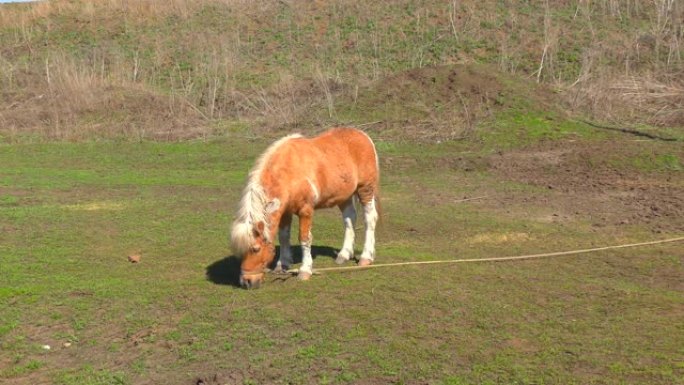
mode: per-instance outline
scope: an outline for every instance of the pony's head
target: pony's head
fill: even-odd
[[[272,262],[275,256],[275,249],[274,245],[267,237],[265,233],[266,229],[263,220],[254,224],[244,223],[238,223],[234,224],[231,239],[232,237],[233,252],[242,259],[241,265],[240,282],[241,286],[248,289],[254,288],[258,288],[263,281],[266,268],[267,265]]]
[[[239,219],[234,222],[231,234],[231,243],[234,253],[242,260],[241,264],[240,283],[242,287],[249,289],[259,287],[263,281],[266,268],[275,258],[275,247],[266,220],[266,215],[270,214],[279,207],[279,201],[276,199],[265,205],[263,220],[244,220],[244,218]]]

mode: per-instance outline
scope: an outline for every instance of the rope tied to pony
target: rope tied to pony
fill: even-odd
[[[375,268],[417,265],[451,264],[458,263],[495,262],[526,260],[555,257],[570,255],[584,254],[601,251],[646,246],[684,241],[684,236],[673,238],[651,241],[635,243],[614,245],[600,247],[553,252],[513,256],[470,259],[456,259],[423,261],[415,261],[379,264],[374,264],[363,266],[345,266],[327,267],[314,269],[313,274],[320,274],[326,272],[334,272],[358,270],[365,270]],[[298,274],[299,270],[295,268],[287,270],[284,274],[294,275]],[[276,278],[276,280],[282,280],[282,278]]]

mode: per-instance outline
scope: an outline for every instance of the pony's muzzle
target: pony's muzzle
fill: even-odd
[[[255,273],[241,272],[240,277],[240,284],[242,288],[249,289],[255,289],[259,288],[262,283],[264,279],[264,273]]]

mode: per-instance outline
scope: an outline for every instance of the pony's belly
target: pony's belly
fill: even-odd
[[[315,208],[329,208],[342,205],[350,199],[356,191],[357,183],[355,176],[350,175],[345,177],[340,177],[340,180],[335,183],[331,183],[329,182],[323,186],[319,185],[319,194],[314,205]],[[335,178],[324,178],[329,181],[337,179]],[[345,173],[341,173],[339,174],[346,175]]]
[[[348,200],[348,198],[344,199],[338,199],[332,198],[330,199],[322,200],[318,202],[315,206],[316,209],[337,207],[342,204]]]

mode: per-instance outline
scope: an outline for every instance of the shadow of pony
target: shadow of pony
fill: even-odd
[[[238,256],[230,255],[221,258],[206,267],[206,276],[208,280],[215,284],[222,285],[226,285],[236,287],[240,287],[240,279],[239,281],[241,260]],[[319,256],[326,256],[334,259],[336,257],[338,250],[327,246],[314,246],[312,248],[312,255],[315,260]],[[292,249],[294,264],[301,263],[302,257],[301,247],[293,246]],[[276,246],[276,252],[278,256],[280,252],[280,246]],[[275,266],[269,266],[270,269]]]

